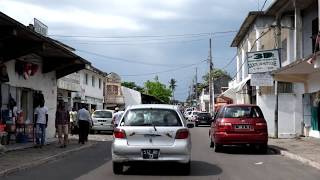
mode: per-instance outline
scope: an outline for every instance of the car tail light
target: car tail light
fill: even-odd
[[[187,129],[181,129],[177,131],[175,139],[187,139],[189,136],[189,130]]]
[[[268,125],[264,122],[260,122],[255,124],[257,125],[255,126],[266,126]]]
[[[223,131],[230,130],[232,126],[232,123],[226,122],[219,122],[217,125],[217,131]]]
[[[124,130],[120,129],[115,129],[113,134],[114,136],[114,138],[121,139],[125,139],[126,138],[126,134]]]

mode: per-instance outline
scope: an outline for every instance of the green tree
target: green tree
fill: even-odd
[[[232,79],[229,74],[225,71],[220,69],[215,69],[211,72],[211,76],[213,80],[214,88],[214,93],[216,94],[220,94],[221,92],[222,87],[228,87],[228,82]],[[204,83],[204,87],[208,87],[209,75],[209,73],[207,73],[207,74],[203,76]]]
[[[171,95],[171,90],[157,80],[155,81],[150,81],[148,80],[144,85],[144,89],[146,94],[154,96],[159,99],[166,103],[169,103]]]
[[[170,78],[169,85],[170,90],[171,88],[172,94],[172,100],[174,100],[174,95],[175,89],[177,85],[176,84],[177,81],[176,80],[172,78],[171,80]]]
[[[144,89],[140,86],[136,85],[136,83],[134,82],[127,82],[125,81],[121,83],[121,85],[128,88],[133,89],[140,92],[143,92]]]

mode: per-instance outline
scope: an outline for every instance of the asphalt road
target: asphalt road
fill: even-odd
[[[184,176],[177,172],[175,164],[163,165],[140,165],[136,167],[127,167],[124,175],[114,175],[112,171],[112,167],[110,151],[110,141],[105,142],[101,141],[94,147],[74,153],[63,159],[20,172],[0,179],[13,180],[25,180],[29,179],[38,180],[54,180],[61,179],[65,180],[72,179],[85,180],[89,179],[96,180],[115,179],[119,180],[150,179],[189,179],[248,180],[316,180],[320,180],[320,171],[311,167],[304,165],[297,161],[291,160],[276,154],[271,151],[264,155],[255,153],[249,149],[237,147],[226,147],[224,153],[216,153],[209,148],[208,137],[208,127],[199,127],[191,130],[193,143],[191,173],[189,176]],[[111,139],[105,137],[108,135],[101,135],[101,139]],[[98,140],[97,135],[94,139]]]

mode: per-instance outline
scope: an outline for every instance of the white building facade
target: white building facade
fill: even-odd
[[[274,80],[278,82],[278,138],[291,138],[303,135],[309,135],[315,137],[320,137],[319,132],[319,125],[320,77],[320,71],[318,66],[320,59],[317,54],[318,49],[314,46],[319,29],[318,13],[318,0],[310,0],[293,3],[293,1],[278,0],[273,2],[269,8],[264,12],[251,12],[246,18],[232,44],[232,47],[237,47],[237,74],[232,86],[223,94],[232,98],[236,103],[255,104],[260,106],[268,123],[268,128],[269,136],[275,136],[275,109],[276,99],[274,86],[263,86],[257,87],[249,85],[252,75],[248,74],[246,53],[248,52],[268,50],[280,48],[281,68],[270,73]],[[277,19],[281,24],[281,34],[275,27]],[[307,61],[314,57],[315,61],[309,65]],[[312,52],[316,52],[314,56]]]

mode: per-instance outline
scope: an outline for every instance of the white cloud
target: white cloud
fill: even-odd
[[[129,17],[114,15],[106,13],[97,13],[93,11],[87,11],[75,8],[70,7],[63,9],[50,9],[35,5],[12,1],[2,1],[0,4],[1,5],[0,9],[6,13],[24,23],[30,23],[30,20],[34,17],[41,19],[46,23],[60,23],[72,25],[80,27],[95,29],[114,29],[127,30],[131,30],[135,31],[144,29],[145,25],[140,24],[135,20]]]

